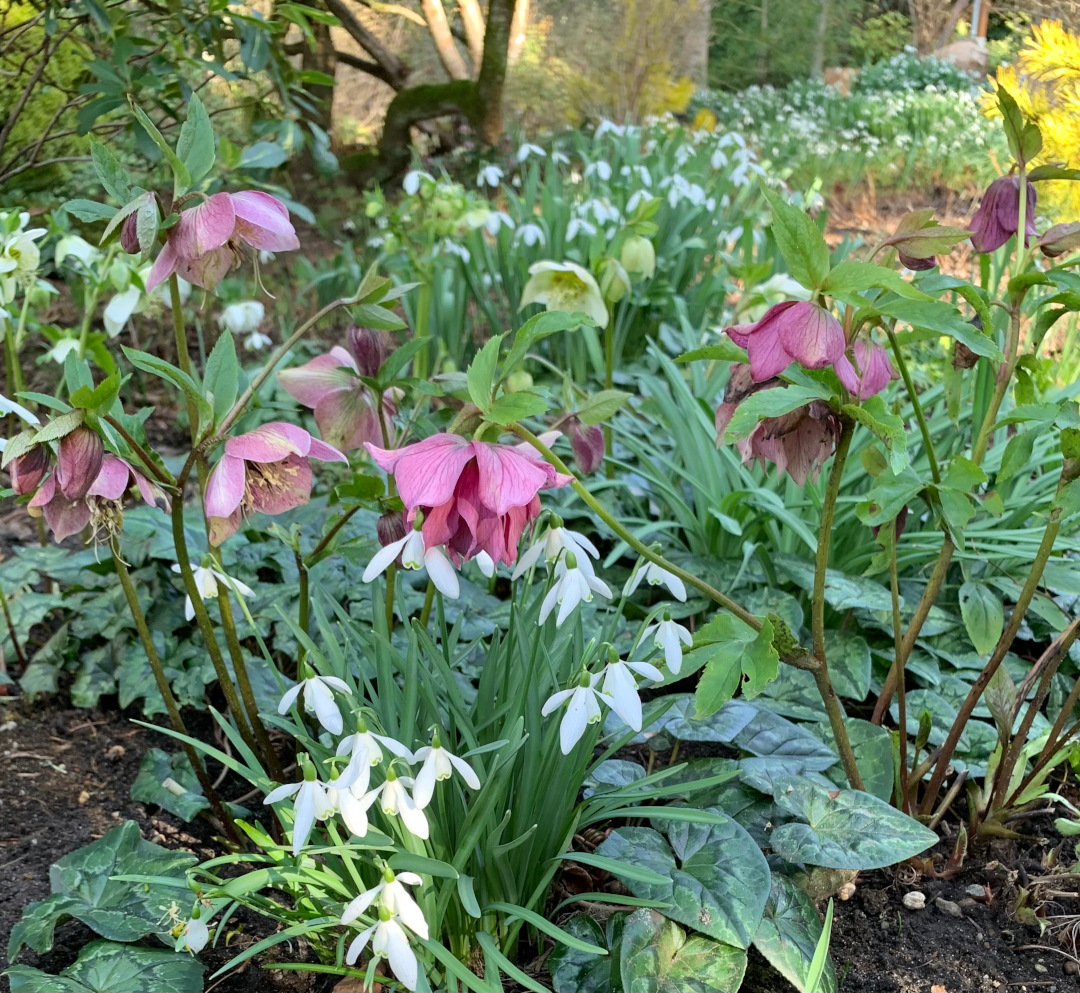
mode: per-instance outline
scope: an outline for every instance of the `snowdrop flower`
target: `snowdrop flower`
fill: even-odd
[[[314,713],[322,726],[332,734],[340,734],[343,728],[343,719],[333,696],[333,689],[351,695],[351,688],[340,678],[314,674],[297,683],[284,694],[278,706],[278,715],[284,715],[303,691],[305,710],[309,713]]]
[[[503,211],[498,210],[490,212],[484,223],[484,227],[488,234],[495,236],[503,226],[513,231],[515,226],[514,221]]]
[[[581,231],[592,237],[597,233],[597,227],[586,220],[582,218],[573,217],[568,224],[565,237],[567,241],[572,241]]]
[[[144,301],[143,291],[136,284],[130,284],[128,288],[114,295],[105,308],[103,314],[103,320],[106,330],[110,337],[115,337],[123,330],[131,316],[139,310]]]
[[[603,182],[609,181],[612,174],[612,170],[610,164],[605,161],[601,160],[587,165],[584,171],[585,178],[595,175]]]
[[[551,161],[557,165],[565,165],[570,163],[570,158],[564,153],[554,149],[551,154]]]
[[[635,731],[640,731],[642,727],[642,708],[634,673],[638,674],[657,682],[663,680],[663,675],[655,666],[645,662],[626,662],[621,660],[613,648],[609,647],[609,658],[603,676],[602,692],[612,699],[611,707],[625,723]]]
[[[543,246],[546,242],[546,238],[543,230],[539,225],[532,223],[521,225],[515,236],[515,241],[523,242],[526,246],[531,247],[538,245]]]
[[[256,331],[264,319],[265,313],[264,305],[260,301],[252,300],[246,300],[230,304],[225,307],[217,319],[219,328],[227,330],[235,334],[246,334]]]
[[[609,119],[604,118],[597,127],[594,136],[597,140],[607,133],[610,133],[618,137],[622,137],[626,134],[627,128],[625,125],[617,125]]]
[[[255,330],[244,340],[244,346],[246,351],[260,351],[272,344],[272,338],[265,333]]]
[[[496,564],[489,553],[482,549],[473,557],[476,564],[484,576],[489,579],[494,576],[496,568]]]
[[[640,641],[644,642],[652,633],[654,646],[664,653],[665,661],[670,672],[677,675],[680,671],[683,655],[682,645],[691,646],[694,640],[688,630],[671,619],[669,612],[665,610],[663,620],[646,628],[642,633]]]
[[[424,763],[415,778],[414,799],[417,807],[422,809],[428,805],[432,798],[436,782],[451,778],[453,771],[457,771],[468,786],[474,790],[480,789],[480,781],[472,767],[465,761],[441,746],[439,733],[437,729],[433,732],[431,745],[420,748],[415,754],[415,760]]]
[[[386,779],[382,785],[366,793],[359,801],[366,811],[378,799],[383,813],[388,817],[399,817],[408,831],[417,837],[426,840],[429,836],[429,826],[426,816],[416,803],[408,791],[415,786],[415,781],[409,777],[398,777],[392,766],[387,768]]]
[[[354,964],[370,940],[374,961],[387,957],[394,976],[410,991],[415,991],[418,985],[419,969],[417,958],[410,945],[407,933],[401,925],[406,922],[385,907],[380,907],[378,922],[361,932],[349,946],[346,956],[346,964]]]
[[[640,560],[637,567],[625,585],[623,595],[629,597],[634,593],[644,579],[652,586],[664,585],[677,600],[685,603],[687,596],[685,587],[681,579],[665,569],[651,562]]]
[[[437,589],[449,598],[457,598],[460,591],[458,577],[442,546],[427,548],[420,527],[424,519],[418,513],[418,521],[414,521],[414,528],[403,538],[392,542],[381,548],[370,561],[362,576],[362,582],[370,582],[383,572],[401,555],[403,568],[411,570],[426,569],[430,579]]]
[[[611,589],[601,580],[595,576],[591,564],[586,568],[579,567],[576,555],[568,550],[555,566],[555,583],[544,598],[539,614],[538,623],[543,625],[557,603],[561,605],[555,622],[558,628],[581,602],[591,602],[594,590],[610,600]]]
[[[370,784],[370,765],[351,762],[342,774],[326,782],[327,803],[333,812],[340,813],[344,822],[350,833],[362,838],[368,833],[369,825],[366,808],[361,801]]]
[[[434,183],[434,179],[430,174],[425,171],[419,170],[412,170],[405,175],[402,186],[404,191],[407,195],[414,196],[419,191],[422,178]]]
[[[422,911],[404,885],[417,886],[422,884],[422,878],[414,872],[401,872],[396,874],[387,866],[382,869],[382,877],[379,883],[358,896],[347,905],[342,915],[340,923],[347,926],[362,914],[378,899],[378,905],[385,908],[400,919],[407,927],[422,938],[428,938],[428,926]]]
[[[353,787],[357,793],[362,794],[368,791],[371,768],[380,765],[384,758],[382,745],[392,754],[404,759],[410,765],[416,761],[410,749],[395,739],[369,731],[365,720],[361,715],[358,719],[358,728],[355,734],[343,739],[338,745],[336,751],[337,756],[350,755],[348,774],[353,777]]]
[[[633,193],[627,202],[626,211],[628,215],[633,214],[637,208],[642,202],[653,200],[651,193],[647,190],[643,189],[639,189]]]
[[[537,145],[526,142],[518,149],[516,156],[518,162],[523,163],[531,156],[536,156],[542,158],[546,156],[544,149]]]
[[[516,580],[535,565],[542,555],[548,564],[556,562],[565,551],[574,553],[577,559],[579,568],[584,572],[592,572],[592,564],[587,557],[598,558],[599,552],[591,541],[580,533],[564,527],[561,519],[553,516],[549,527],[542,535],[538,537],[520,559],[512,574],[511,579]]]
[[[208,924],[199,917],[193,915],[184,925],[176,942],[175,951],[181,952],[186,950],[194,954],[198,953],[207,945],[209,938]]]
[[[245,584],[229,577],[225,574],[211,567],[197,566],[192,571],[196,587],[202,601],[218,597],[218,579],[228,588],[241,596],[254,596],[253,590]],[[195,613],[192,599],[189,594],[185,600],[185,607],[184,616],[187,621],[193,620]],[[172,568],[173,573],[181,574],[180,564],[174,564]]]
[[[40,425],[40,420],[36,415],[20,404],[0,394],[0,415],[14,414],[27,424],[34,426]]]
[[[471,258],[471,254],[466,247],[448,239],[443,239],[439,244],[439,249],[443,252],[456,256],[467,264]]]
[[[327,785],[316,778],[316,769],[304,755],[301,760],[304,770],[304,778],[301,782],[281,785],[270,792],[264,799],[264,805],[270,805],[290,797],[294,797],[293,806],[294,819],[292,831],[293,855],[297,856],[306,844],[316,820],[326,820],[334,812],[327,793]],[[345,789],[349,784],[343,776],[334,781],[334,789]]]
[[[494,188],[498,187],[504,174],[500,167],[488,163],[480,169],[477,179],[477,186],[480,187],[488,186]]]
[[[79,236],[75,235],[65,235],[58,240],[55,251],[55,264],[58,268],[68,257],[74,258],[83,270],[87,270],[102,257],[102,253],[95,247]]]
[[[614,707],[614,700],[595,688],[603,675],[590,675],[586,670],[582,670],[571,688],[557,692],[546,701],[541,711],[542,716],[546,716],[566,702],[567,708],[560,725],[560,747],[563,754],[567,755],[582,737],[588,725],[599,722],[602,716],[599,705],[600,700],[610,707]]]

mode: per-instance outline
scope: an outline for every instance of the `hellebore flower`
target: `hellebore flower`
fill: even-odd
[[[233,194],[217,193],[204,199],[194,207],[181,211],[178,222],[168,231],[166,243],[153,264],[146,286],[147,293],[174,274],[206,289],[213,289],[240,256],[241,246],[246,245],[256,250],[274,252],[298,249],[299,243],[285,205],[275,197],[260,191],[244,191]]]
[[[0,238],[0,298],[13,299],[17,288],[29,289],[35,282],[40,261],[40,250],[35,243],[47,233],[47,228],[25,228],[30,216],[28,212],[19,212],[19,226],[9,234]],[[0,218],[8,215],[0,213]]]
[[[533,263],[529,270],[530,277],[523,290],[519,310],[532,303],[542,303],[547,309],[571,313],[580,311],[592,318],[600,328],[606,328],[608,321],[608,311],[596,280],[588,270],[573,262],[558,263],[550,260]]]
[[[378,402],[360,376],[375,377],[385,357],[385,345],[378,345],[359,329],[350,329],[348,350],[335,345],[328,354],[318,356],[301,366],[279,371],[278,379],[283,388],[301,404],[312,409],[321,434],[327,442],[344,451],[355,449],[368,442],[379,444],[387,435],[397,406],[391,390],[383,395],[381,425],[377,410]]]
[[[647,581],[650,586],[664,585],[674,597],[681,602],[685,602],[687,597],[684,583],[681,579],[657,564],[640,559],[638,565],[625,585],[624,590],[624,596],[629,597],[637,590],[643,580]]]
[[[1020,181],[1018,176],[1002,176],[992,182],[987,189],[971,223],[971,242],[977,252],[989,254],[1005,244],[1012,235],[1016,234],[1019,221],[1019,197]],[[1037,236],[1035,225],[1036,192],[1032,183],[1027,183],[1027,202],[1025,220],[1025,241]]]
[[[652,242],[640,235],[630,235],[624,242],[620,255],[620,261],[626,272],[632,275],[639,275],[645,278],[652,278],[655,272],[656,255]]]
[[[643,642],[652,634],[655,647],[664,653],[665,661],[670,672],[676,675],[680,673],[683,656],[683,645],[692,646],[693,638],[688,630],[671,619],[669,612],[665,610],[663,619],[657,623],[649,626],[642,632],[641,641]]]
[[[310,459],[347,462],[346,457],[335,448],[311,436],[306,430],[284,422],[270,422],[242,435],[226,440],[224,454],[211,473],[206,486],[205,507],[210,525],[211,544],[219,545],[239,529],[242,515],[258,512],[275,515],[308,503],[312,482]]]
[[[385,571],[400,555],[403,568],[410,570],[426,569],[432,582],[439,591],[451,598],[457,598],[460,591],[458,578],[442,547],[427,548],[421,530],[414,528],[404,537],[385,545],[375,554],[362,575],[362,582],[370,582]]]
[[[445,545],[452,556],[470,559],[483,549],[493,561],[513,565],[517,554],[517,545],[524,528],[540,514],[539,489],[565,486],[573,478],[557,472],[528,448],[472,440],[443,432],[401,449],[385,450],[366,442],[368,451],[383,470],[394,475],[411,524],[423,512],[422,533],[426,549]]]
[[[663,680],[662,672],[648,662],[634,662],[622,661],[611,648],[611,654],[603,675],[602,692],[612,699],[612,708],[623,721],[635,731],[640,731],[642,726],[642,708],[634,672],[656,682]]]
[[[572,552],[566,551],[555,567],[555,582],[543,600],[538,617],[538,624],[544,624],[557,603],[559,608],[555,627],[559,627],[581,602],[591,602],[594,590],[606,598],[611,599],[611,589],[596,576],[590,563],[583,567],[578,565],[577,556]],[[583,557],[582,561],[587,563],[588,559]]]
[[[336,677],[312,675],[293,686],[284,694],[278,706],[279,715],[285,714],[302,691],[305,710],[309,713],[314,713],[322,726],[332,734],[340,734],[343,728],[343,719],[333,696],[333,689],[351,695],[351,689],[344,681]]]
[[[200,595],[200,599],[204,601],[218,596],[218,579],[229,589],[233,590],[240,596],[249,596],[254,595],[253,590],[245,584],[229,577],[225,574],[211,567],[198,566],[192,569],[194,581]],[[185,619],[190,622],[195,616],[194,604],[189,594],[185,600]],[[171,570],[179,575],[182,571],[179,564],[174,564]]]
[[[415,760],[424,763],[415,778],[414,799],[417,806],[422,809],[428,805],[432,798],[436,782],[450,779],[455,769],[472,790],[480,789],[480,781],[471,765],[441,746],[439,734],[436,730],[433,736],[431,745],[418,749],[414,756]]]
[[[34,445],[25,453],[12,459],[7,468],[15,495],[22,496],[35,490],[52,468],[52,458],[49,449],[43,445]]]
[[[569,689],[556,692],[545,703],[541,711],[541,716],[546,716],[566,702],[567,708],[560,725],[560,748],[562,753],[567,756],[583,735],[588,725],[599,722],[602,716],[599,705],[601,701],[613,708],[615,703],[611,697],[596,688],[603,674],[592,675],[583,670]]]
[[[401,916],[393,913],[387,907],[380,907],[379,921],[363,931],[351,942],[346,955],[346,964],[354,964],[370,940],[374,962],[387,957],[391,971],[407,990],[416,991],[419,978],[419,965],[405,929],[408,925]],[[425,933],[419,936],[427,938],[427,930],[425,921]]]
[[[880,393],[893,380],[900,377],[893,366],[886,349],[880,344],[859,338],[854,342],[853,351],[858,371],[844,355],[834,363],[834,368],[841,382],[853,397],[860,401]]]
[[[78,500],[85,496],[101,470],[105,453],[103,444],[98,434],[83,424],[59,439],[56,475],[61,494],[69,500]]]
[[[730,327],[724,330],[737,345],[747,350],[753,382],[761,382],[776,377],[794,361],[808,369],[820,369],[832,364],[843,355],[845,348],[844,330],[833,314],[810,301],[788,301],[772,306],[757,323]]]

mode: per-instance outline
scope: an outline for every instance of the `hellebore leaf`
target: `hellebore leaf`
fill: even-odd
[[[771,230],[790,273],[793,278],[808,289],[816,290],[824,284],[829,274],[830,264],[830,254],[820,229],[803,210],[787,203],[775,193],[763,188],[763,193],[772,210],[772,221]]]
[[[992,651],[1001,636],[1004,624],[1003,615],[1003,607],[1000,599],[987,585],[969,580],[962,585],[959,594],[959,601],[962,618],[972,644],[976,651],[981,655],[985,655]]]

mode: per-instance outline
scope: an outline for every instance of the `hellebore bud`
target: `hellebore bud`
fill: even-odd
[[[139,254],[141,250],[138,238],[137,227],[137,211],[128,216],[123,223],[121,227],[120,238],[120,243],[125,252],[132,255]]]
[[[639,275],[645,278],[652,278],[655,272],[655,249],[649,240],[640,235],[630,235],[623,243],[620,258],[620,262],[627,273]]]
[[[407,533],[405,520],[402,511],[392,511],[382,514],[377,522],[377,535],[381,546],[385,547],[404,538]]]
[[[86,425],[81,425],[60,439],[58,456],[57,479],[62,494],[69,500],[79,500],[84,497],[100,472],[104,456],[104,448],[100,437]]]
[[[19,496],[29,493],[36,489],[48,471],[50,464],[49,450],[43,445],[36,445],[24,454],[13,459],[8,467],[12,488],[15,494]]]
[[[376,378],[387,356],[386,338],[382,332],[353,325],[349,327],[347,334],[348,348],[357,365],[360,375],[370,378]]]
[[[1049,228],[1039,240],[1038,245],[1045,256],[1054,258],[1080,247],[1080,222],[1056,224]]]
[[[1020,181],[1018,176],[1002,176],[992,182],[985,192],[981,204],[971,221],[971,243],[978,253],[990,253],[1004,245],[1012,235],[1016,234],[1019,221]],[[1036,237],[1034,219],[1036,204],[1036,192],[1031,183],[1026,183],[1025,240]]]
[[[575,461],[582,474],[588,475],[596,471],[603,462],[605,447],[603,431],[598,425],[583,425],[577,417],[573,417],[567,422],[567,426]]]

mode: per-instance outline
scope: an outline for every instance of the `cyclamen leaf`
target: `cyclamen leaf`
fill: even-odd
[[[17,966],[7,972],[13,993],[129,993],[135,989],[143,993],[202,993],[204,967],[197,957],[163,948],[152,948],[109,941],[94,941],[83,947],[76,962],[57,976],[51,976],[39,970],[24,966]]]
[[[772,888],[753,946],[798,990],[810,990],[806,983],[817,945],[822,933],[822,925],[812,901],[789,877],[774,873],[772,877]],[[821,979],[813,988],[814,993],[834,993],[839,988],[832,963],[828,961]]]
[[[654,910],[642,909],[631,914],[624,925],[621,944],[622,984],[614,989],[631,993],[724,993],[740,988],[748,959],[744,950],[698,935],[689,936],[677,925]]]

